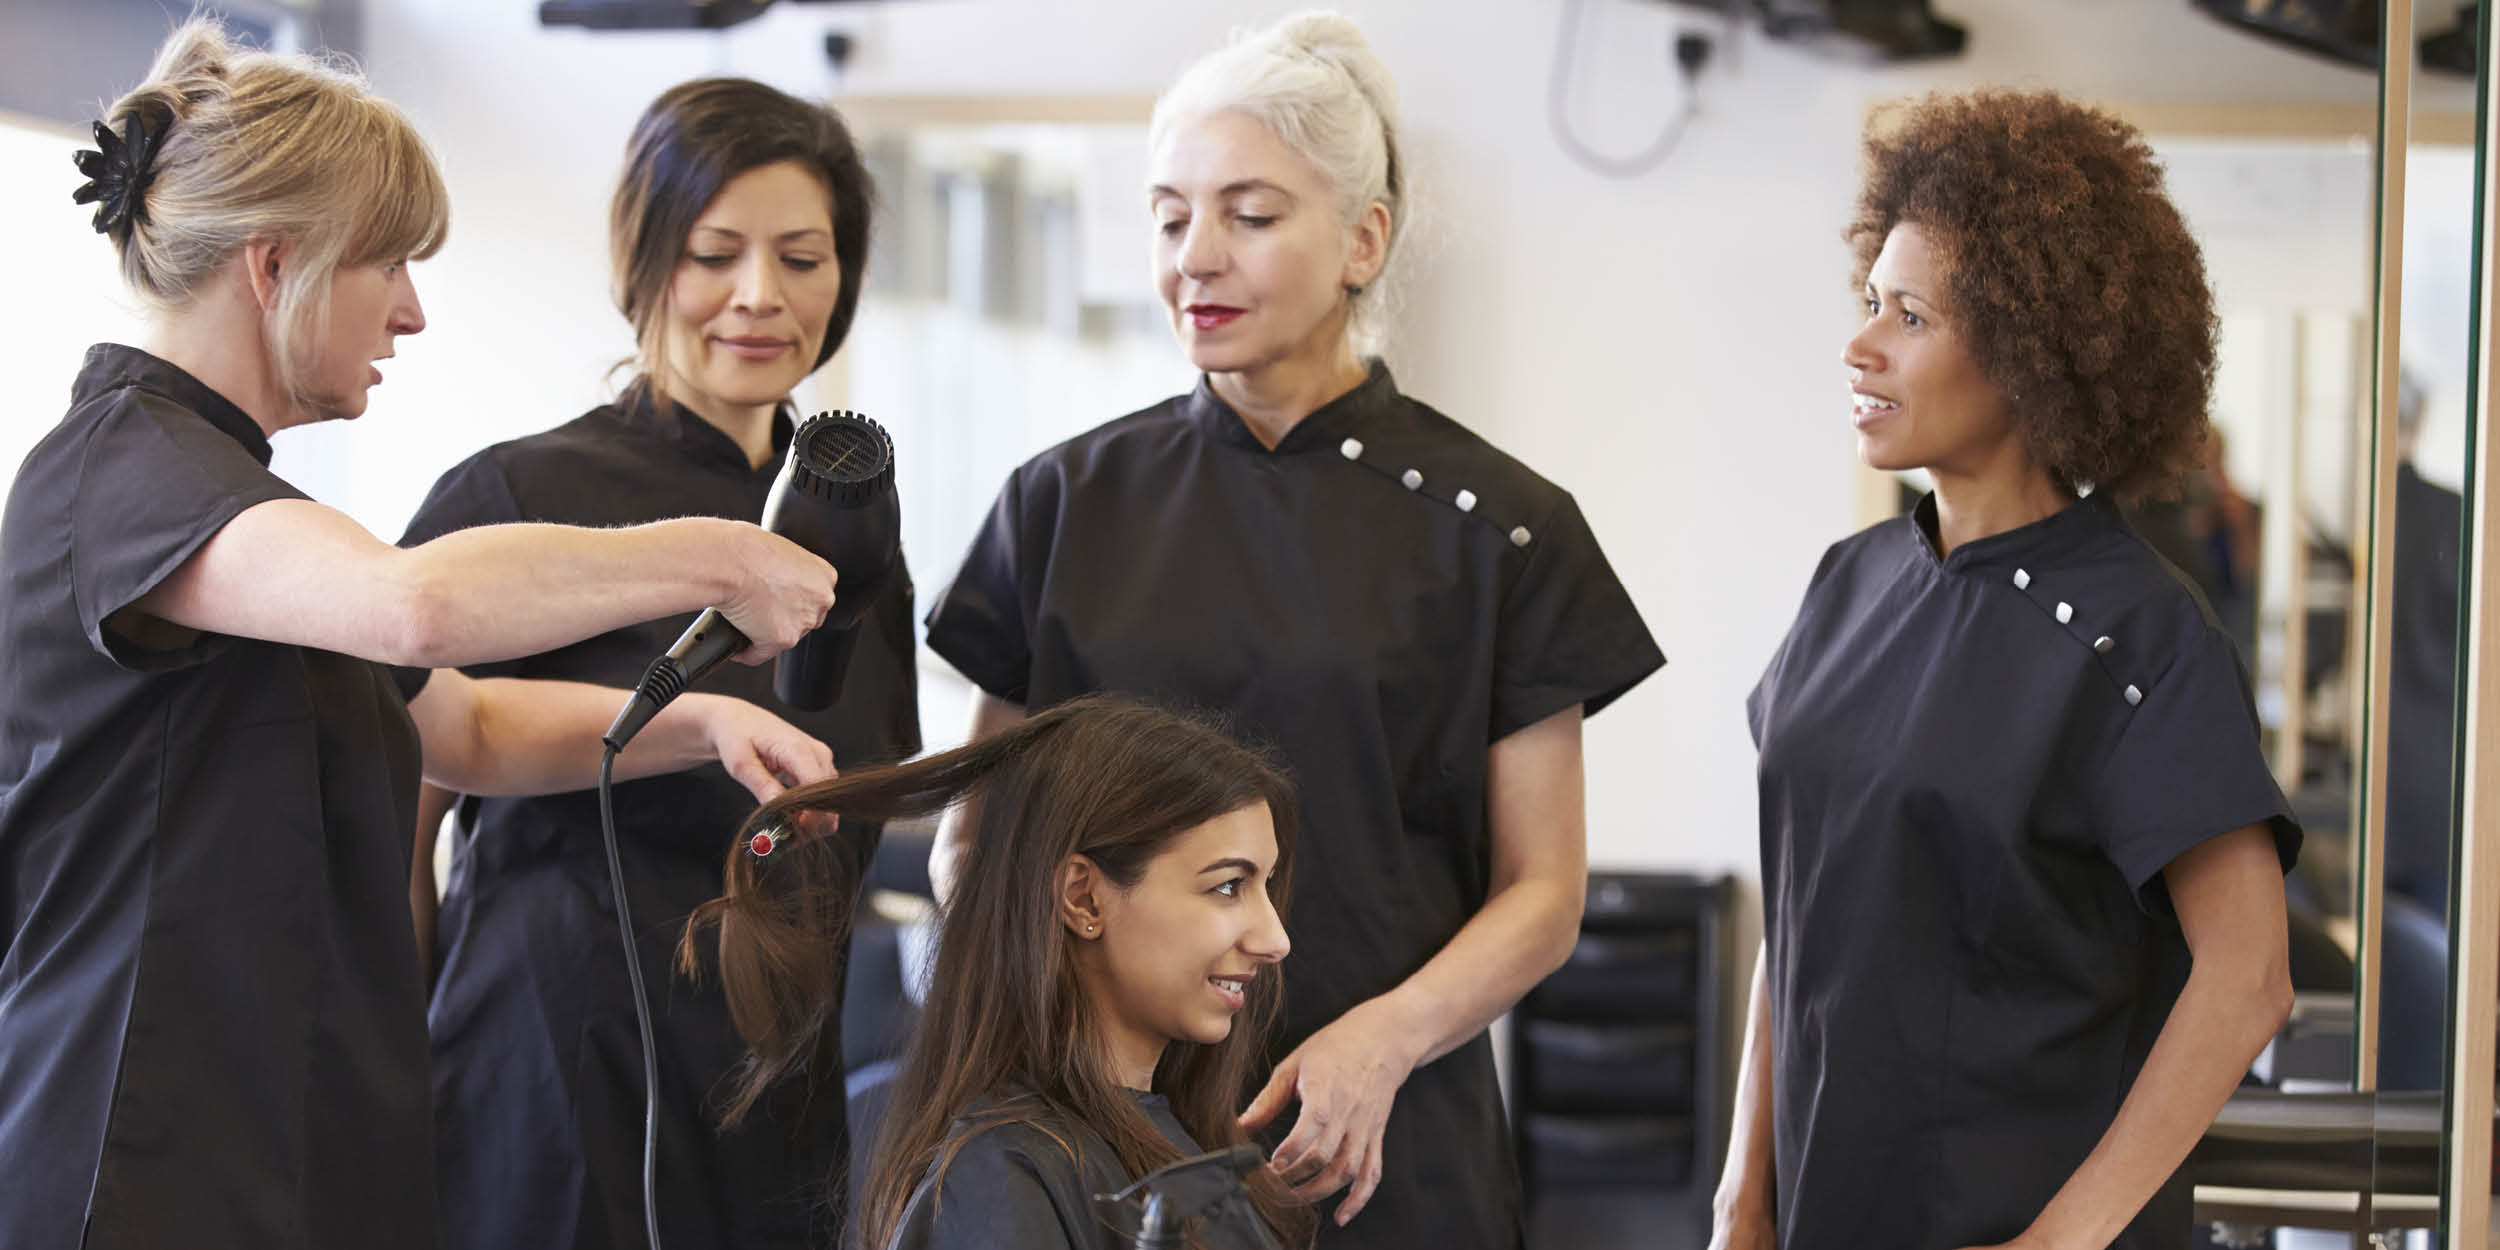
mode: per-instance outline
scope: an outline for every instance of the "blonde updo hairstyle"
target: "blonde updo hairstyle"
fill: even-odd
[[[130,228],[113,235],[128,286],[162,313],[186,308],[248,240],[273,237],[287,244],[274,303],[264,319],[276,374],[299,402],[308,401],[307,374],[325,339],[331,277],[340,268],[431,257],[448,234],[449,206],[439,169],[410,122],[348,66],[242,48],[214,19],[194,18],[169,36],[145,81],[112,105],[105,122],[118,131],[133,116],[165,130]]]
[[[1150,151],[1177,128],[1226,111],[1254,118],[1309,163],[1334,192],[1340,220],[1350,228],[1375,202],[1386,207],[1391,225],[1381,269],[1369,285],[1348,290],[1350,333],[1359,351],[1370,352],[1383,340],[1394,289],[1388,282],[1396,243],[1408,228],[1408,182],[1398,145],[1398,106],[1393,78],[1353,20],[1333,12],[1311,11],[1290,16],[1261,31],[1235,33],[1229,45],[1194,62],[1159,98],[1150,123]]]

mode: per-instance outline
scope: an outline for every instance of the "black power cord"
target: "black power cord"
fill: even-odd
[[[766,498],[764,528],[813,552],[844,572],[842,597],[817,627],[783,651],[774,677],[777,696],[795,708],[822,709],[836,703],[863,612],[876,601],[899,556],[899,515],[893,492],[892,442],[875,422],[855,413],[820,413],[795,429],[784,469]],[[666,706],[717,664],[748,646],[748,638],[716,608],[698,615],[667,652],[653,661],[605,734],[599,782],[599,805],[608,871],[640,1036],[646,1097],[642,1200],[649,1250],[661,1250],[655,1195],[658,1098],[654,1028],[625,883],[613,811],[613,766],[627,742]]]
[[[646,1097],[643,1166],[644,1222],[650,1250],[661,1250],[656,1203],[656,1154],[658,1103],[654,1031],[625,886],[612,803],[612,770],[619,748],[610,744],[603,753],[598,790],[605,853],[620,936],[623,942],[640,1039]]]
[[[1548,94],[1549,122],[1559,145],[1576,162],[1602,175],[1618,178],[1633,178],[1657,168],[1672,153],[1698,109],[1695,82],[1714,49],[1708,35],[1679,29],[1671,44],[1672,56],[1681,76],[1682,106],[1648,145],[1628,158],[1608,156],[1588,147],[1575,133],[1569,117],[1573,56],[1580,42],[1580,30],[1587,0],[1568,0],[1558,35]]]

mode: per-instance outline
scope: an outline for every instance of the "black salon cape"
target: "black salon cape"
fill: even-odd
[[[325,1250],[346,1246],[433,1250],[434,1218],[421,983],[404,902],[420,753],[405,705],[426,677],[319,650],[213,635],[187,635],[146,650],[105,624],[159,584],[234,516],[259,503],[304,497],[266,469],[270,446],[248,415],[181,370],[134,348],[103,344],[89,351],[68,415],[29,453],[10,492],[0,538],[0,1070],[0,1244],[11,1248]]]
[[[2301,837],[2262,758],[2250,691],[2232,644],[2191,590],[2096,494],[2036,523],[1934,554],[1934,500],[1833,546],[1820,563],[1797,617],[1747,705],[1757,746],[1774,1089],[1778,1229],[1784,1250],[1942,1250],[2007,1241],[2024,1231],[2108,1129],[2184,981],[2189,956],[2160,876],[2179,854],[2218,834],[2270,822],[2287,869]],[[2174,1179],[2113,1244],[2123,1250],[2185,1247],[2191,1230],[2188,1187]]]
[[[430,1011],[446,1245],[474,1249],[640,1246],[643,1097],[639,1039],[615,921],[594,789],[537,798],[463,799],[438,939],[443,960]],[[624,871],[657,1033],[662,1090],[658,1184],[662,1241],[672,1250],[830,1246],[840,1223],[832,1183],[848,1153],[841,1092],[785,1090],[729,1132],[716,1127],[718,1100],[743,1053],[714,977],[697,986],[674,973],[674,945],[692,908],[720,893],[725,855],[755,799],[718,764],[616,785],[614,799]],[[402,539],[413,544],[470,525],[521,520],[611,527],[691,514],[758,520],[792,430],[777,421],[774,459],[755,469],[725,433],[678,408],[633,403],[601,407],[555,429],[488,448],[443,475]],[[697,687],[753,701],[828,743],[843,768],[895,760],[919,750],[910,578],[901,569],[865,620],[838,705],[823,712],[797,712],[772,694],[773,667],[724,663]],[[615,631],[541,656],[469,669],[473,675],[567,679],[630,687],[692,620],[691,614]],[[875,831],[846,829],[846,844],[868,854]],[[838,1016],[825,1053],[839,1055]]]
[[[1270,452],[1207,386],[1107,424],[1042,454],[1016,470],[929,623],[929,644],[988,693],[1035,710],[1096,690],[1122,691],[1214,709],[1285,759],[1300,790],[1303,836],[1292,882],[1285,1024],[1274,1058],[1361,1002],[1391,990],[1439,951],[1488,897],[1487,747],[1575,704],[1595,713],[1664,661],[1571,497],[1441,414],[1402,395],[1377,363],[1366,382],[1305,418]],[[1381,1188],[1349,1228],[1324,1232],[1326,1246],[1510,1247],[1520,1241],[1521,1196],[1486,1036],[1412,1074],[1393,1104]]]
[[[1124,1169],[1107,1140],[1085,1123],[1042,1105],[1028,1094],[1009,1102],[986,1100],[957,1118],[937,1164],[914,1191],[888,1250],[1131,1250],[1135,1227],[1098,1211],[1092,1199],[1124,1190],[1137,1178]],[[1276,1244],[1245,1193],[1236,1192],[1218,1201],[1189,1227],[1192,1250],[1275,1250]],[[1185,1159],[1203,1153],[1161,1095],[1131,1090],[1140,1110]],[[1021,1118],[1001,1123],[1007,1113]]]

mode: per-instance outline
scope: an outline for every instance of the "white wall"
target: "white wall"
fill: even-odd
[[[2373,76],[2306,60],[2223,29],[2177,0],[1939,0],[1973,31],[1969,56],[1943,65],[1883,71],[1843,66],[1746,37],[1722,48],[1703,79],[1700,117],[1666,166],[1634,181],[1607,181],[1570,163],[1548,135],[1543,99],[1563,1],[1347,0],[1400,78],[1414,163],[1430,201],[1408,316],[1390,353],[1404,383],[1576,491],[1672,664],[1591,726],[1591,856],[1598,864],[1755,872],[1754,797],[1741,701],[1784,628],[1818,552],[1851,526],[1853,458],[1836,358],[1853,316],[1840,231],[1855,187],[1858,128],[1868,101],[1926,88],[2005,82],[2112,100],[2374,101]],[[1233,26],[1267,21],[1292,6],[1249,0],[938,0],[782,8],[727,36],[589,34],[536,29],[531,5],[510,0],[368,0],[365,40],[372,75],[438,145],[457,206],[451,247],[417,273],[434,326],[410,341],[364,423],[330,435],[355,449],[337,468],[367,519],[388,533],[438,470],[477,445],[564,419],[597,398],[599,374],[628,344],[605,295],[602,206],[627,127],[654,92],[685,75],[738,71],[805,93],[837,89],[818,47],[824,29],[847,29],[861,48],[840,93],[1149,93]],[[1669,25],[1712,22],[1646,0],[1590,0],[1575,120],[1592,144],[1626,151],[1669,113]]]
[[[16,298],[0,302],[0,357],[20,399],[0,412],[0,472],[13,475],[28,451],[60,419],[88,345],[99,340],[137,342],[144,325],[141,306],[121,285],[111,243],[91,230],[93,205],[74,205],[69,195],[83,180],[73,169],[71,154],[88,142],[66,125],[0,112],[0,170],[25,171],[0,180],[0,237],[45,242],[16,248],[8,272]]]
[[[2408,154],[2402,335],[2405,363],[2425,392],[2425,408],[2415,453],[2416,468],[2429,480],[2460,490],[2465,477],[2466,420],[2472,281],[2474,154],[2469,147],[2414,147]]]

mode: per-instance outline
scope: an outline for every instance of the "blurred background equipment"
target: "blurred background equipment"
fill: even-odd
[[[596,30],[721,30],[738,25],[763,14],[776,0],[542,0],[538,7],[539,23],[547,27],[572,26]],[[831,0],[792,0],[796,3],[827,3]]]

